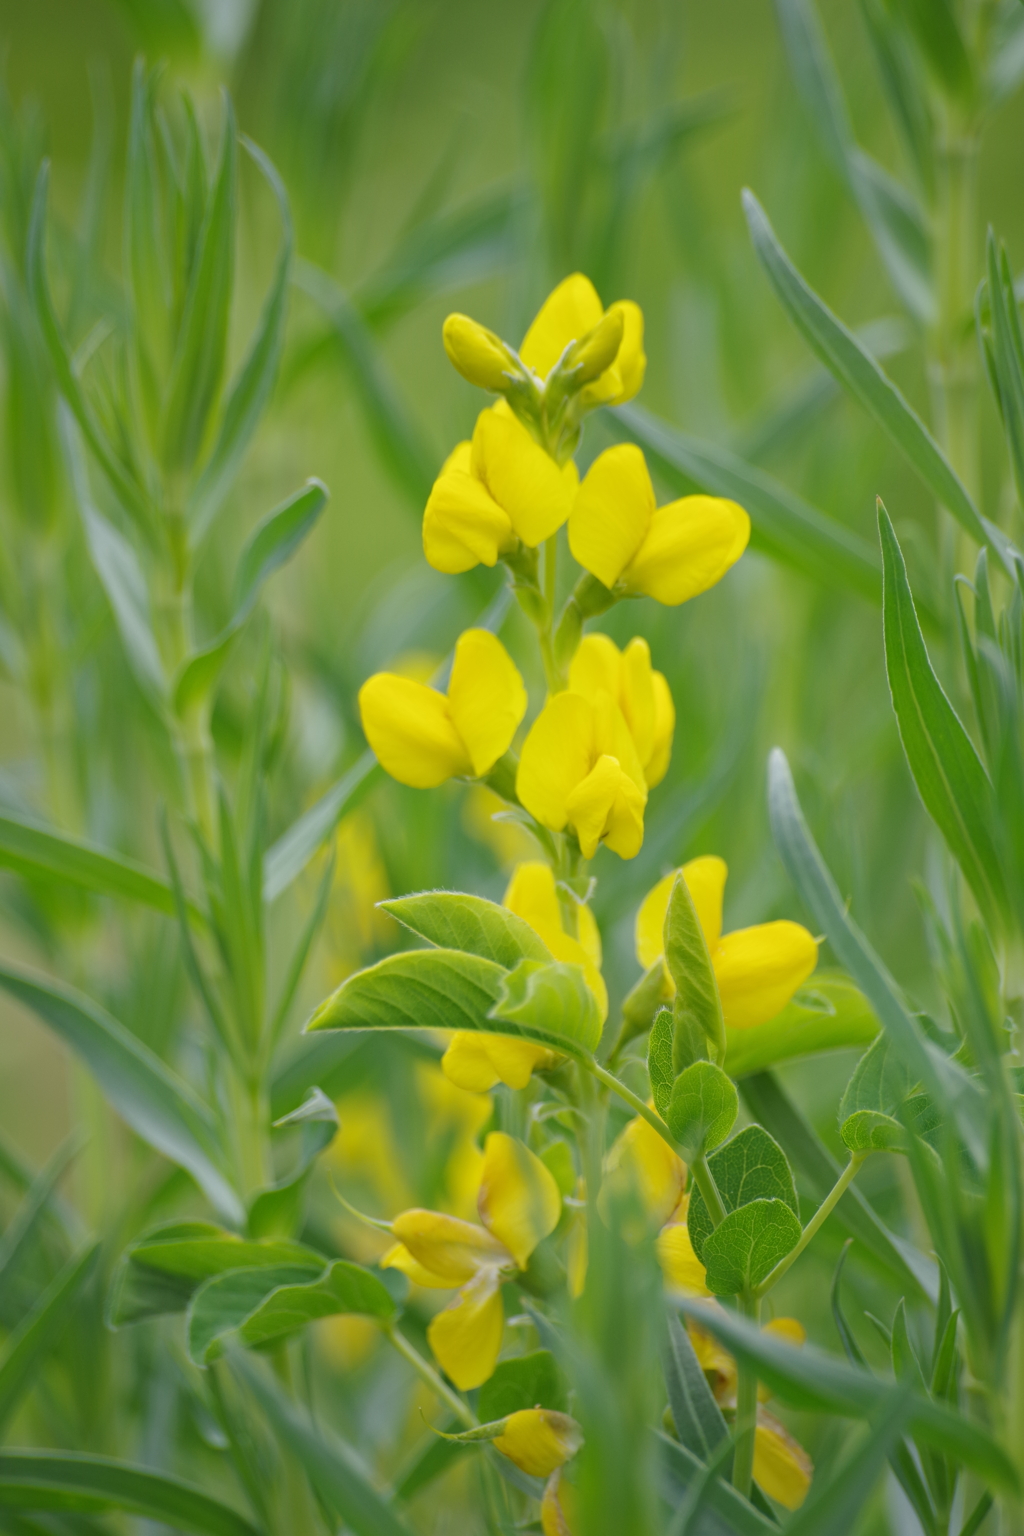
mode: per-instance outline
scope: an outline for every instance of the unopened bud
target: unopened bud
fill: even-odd
[[[512,379],[520,370],[505,344],[497,335],[464,314],[455,313],[447,317],[443,327],[443,341],[448,357],[458,372],[471,383],[486,390],[501,393],[507,390]]]
[[[596,327],[575,344],[566,361],[566,369],[572,371],[575,384],[586,384],[599,377],[616,359],[622,342],[624,325],[621,309],[613,308],[606,313]]]

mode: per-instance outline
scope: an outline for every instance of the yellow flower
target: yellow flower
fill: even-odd
[[[584,858],[592,858],[602,840],[623,858],[635,857],[643,842],[643,811],[648,793],[643,771],[629,728],[617,703],[607,692],[598,689],[593,700],[571,690],[551,696],[532,725],[522,749],[517,778],[517,793],[522,804],[539,822],[556,832],[569,827],[576,833]]]
[[[664,877],[647,895],[639,910],[636,922],[636,954],[645,971],[664,955],[663,929],[670,896],[677,874],[682,873],[700,919],[718,985],[726,1026],[743,1030],[766,1022],[779,1014],[817,965],[817,943],[805,927],[787,920],[774,921],[721,935],[722,897],[728,870],[723,860],[713,856],[703,856]]]
[[[664,675],[652,668],[648,642],[636,636],[621,653],[609,636],[592,632],[582,639],[570,665],[569,689],[593,700],[602,689],[618,703],[632,735],[649,790],[662,781],[669,765],[675,724],[675,711],[671,693]]]
[[[583,1443],[583,1435],[577,1422],[565,1413],[536,1407],[515,1412],[506,1418],[503,1433],[491,1443],[523,1471],[532,1476],[545,1479],[577,1454]]]
[[[443,343],[449,359],[458,372],[471,383],[494,392],[500,392],[507,388],[516,371],[516,365],[500,337],[469,317],[454,312],[446,318],[443,328]]]
[[[364,732],[382,767],[398,781],[414,787],[433,787],[454,776],[483,776],[508,748],[526,709],[527,697],[522,678],[501,642],[487,630],[469,629],[457,641],[447,695],[417,681],[391,673],[374,674],[360,689],[359,706]]]
[[[551,1475],[546,1484],[541,1506],[541,1525],[543,1536],[575,1536],[578,1530],[575,1505],[575,1489],[562,1478],[560,1468]]]
[[[671,1218],[685,1196],[687,1169],[683,1161],[643,1117],[637,1116],[627,1124],[608,1153],[605,1168],[608,1178],[615,1183],[628,1181],[636,1191],[653,1223],[660,1226]]]
[[[601,342],[617,333],[620,337],[611,361],[582,389],[582,402],[587,406],[622,404],[637,394],[643,382],[646,360],[643,348],[643,317],[638,305],[628,300],[616,301],[606,313],[592,282],[577,272],[563,280],[546,299],[524,338],[520,351],[521,361],[541,378],[545,380],[572,342],[581,342],[602,326]],[[575,360],[583,362],[585,370],[590,360],[587,347],[581,347]],[[621,316],[622,326],[601,325],[606,316]]]
[[[561,1197],[554,1179],[543,1163],[521,1142],[501,1132],[492,1132],[485,1141],[482,1176],[476,1204],[482,1226],[429,1210],[414,1209],[403,1212],[390,1224],[396,1243],[380,1260],[382,1267],[396,1267],[418,1284],[440,1289],[459,1288],[454,1300],[433,1318],[426,1332],[435,1356],[459,1390],[469,1390],[484,1383],[493,1373],[501,1346],[504,1323],[500,1284],[526,1268],[537,1244],[554,1230],[561,1214]]]
[[[608,1005],[607,992],[601,970],[601,938],[591,910],[583,904],[577,907],[578,939],[565,932],[554,875],[549,865],[540,861],[526,861],[516,866],[504,897],[504,905],[528,922],[556,960],[579,965],[598,1003],[602,1020],[607,1017]],[[514,1089],[524,1088],[534,1070],[546,1070],[558,1065],[564,1058],[554,1051],[519,1038],[475,1031],[456,1031],[441,1062],[447,1077],[459,1087],[478,1093],[487,1091],[499,1081]]]
[[[435,569],[452,575],[464,572],[481,563],[492,567],[499,558],[514,551],[518,540],[532,548],[549,538],[567,520],[578,485],[578,472],[571,461],[562,468],[543,450],[503,400],[479,414],[472,441],[460,443],[445,463],[431,491],[424,514],[423,542],[426,559]]]
[[[569,544],[575,559],[608,588],[616,588],[624,594],[646,594],[667,605],[677,605],[714,586],[744,552],[751,534],[748,513],[735,502],[705,495],[687,496],[658,509],[643,453],[635,444],[623,444],[607,449],[595,460],[579,488],[569,519]]]

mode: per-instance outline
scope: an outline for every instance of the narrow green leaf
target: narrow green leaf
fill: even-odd
[[[778,1199],[756,1199],[729,1212],[719,1226],[704,1238],[701,1257],[706,1269],[708,1289],[717,1295],[734,1295],[757,1287],[798,1243],[802,1230],[799,1220],[787,1204]]]
[[[457,892],[432,891],[380,902],[379,907],[413,932],[433,945],[479,955],[511,971],[522,959],[549,962],[551,957],[545,945],[528,923],[507,908],[479,897]]]
[[[372,751],[367,750],[346,773],[288,828],[267,851],[264,860],[264,899],[269,905],[290,886],[332,834],[342,817],[383,774]]]
[[[21,1003],[35,1011],[85,1062],[112,1106],[143,1141],[188,1171],[218,1210],[230,1221],[239,1222],[245,1217],[240,1200],[224,1172],[214,1116],[206,1104],[146,1046],[96,1003],[66,986],[5,962],[0,964],[0,985]]]
[[[787,1206],[795,1218],[800,1214],[792,1173],[784,1153],[771,1136],[759,1125],[747,1127],[709,1157],[709,1164],[727,1212],[734,1211],[754,1201],[779,1202]],[[705,1242],[713,1230],[712,1222],[698,1187],[691,1194],[688,1212],[688,1226],[695,1253],[702,1262]]]
[[[991,339],[982,334],[982,341],[990,345],[994,391],[1000,412],[1019,504],[1024,505],[1024,357],[1014,284],[1005,251],[997,245],[994,233],[989,229],[986,253],[987,280],[982,293],[987,297],[991,323]]]
[[[261,1536],[254,1526],[242,1515],[180,1479],[101,1456],[44,1450],[0,1451],[0,1508],[83,1513],[119,1510],[200,1536]]]
[[[861,991],[840,973],[817,972],[775,1019],[750,1028],[738,1029],[726,1027],[726,1070],[733,1079],[761,1072],[784,1061],[831,1050],[866,1044],[878,1035],[878,1019]]]
[[[326,1506],[358,1536],[410,1536],[409,1529],[374,1486],[351,1449],[328,1431],[315,1425],[303,1411],[287,1400],[266,1371],[249,1356],[238,1354],[232,1356],[233,1370],[260,1405],[277,1437],[303,1466],[314,1488]]]
[[[904,1388],[889,1395],[873,1418],[871,1433],[843,1465],[818,1487],[813,1486],[807,1500],[786,1526],[787,1536],[846,1536],[855,1528],[884,1467],[898,1445],[911,1410],[911,1397],[908,1389]]]
[[[707,1061],[698,1061],[683,1071],[675,1080],[666,1117],[673,1136],[689,1161],[719,1145],[731,1131],[738,1113],[738,1095],[734,1085],[722,1069]]]
[[[35,1305],[5,1340],[0,1356],[0,1432],[4,1429],[26,1390],[33,1382],[41,1366],[58,1341],[74,1304],[94,1271],[100,1244],[94,1241],[69,1261],[39,1297]]]
[[[61,1203],[55,1193],[57,1184],[82,1145],[82,1136],[74,1131],[54,1152],[43,1169],[23,1187],[23,1197],[0,1237],[0,1296],[6,1301],[12,1293],[12,1278],[16,1273],[20,1257],[26,1251],[48,1216],[55,1217],[60,1210]],[[68,1221],[66,1214],[57,1217],[66,1237],[77,1236],[77,1222]]]
[[[638,443],[646,452],[656,472],[680,495],[697,489],[732,499],[744,506],[752,520],[751,546],[831,589],[850,590],[877,604],[881,594],[880,568],[874,551],[867,541],[801,499],[762,470],[749,464],[725,448],[688,436],[633,404],[608,412],[608,423],[618,437]]]
[[[885,509],[880,502],[878,512],[884,574],[883,625],[888,680],[905,753],[923,803],[940,830],[981,907],[991,922],[1006,909],[1007,902],[995,831],[996,811],[990,781],[973,745],[933,671],[917,617],[902,552]]]
[[[657,1111],[664,1117],[669,1113],[675,1076],[672,1053],[674,1034],[672,1011],[664,1007],[655,1017],[649,1037],[647,1062],[652,1095]]]
[[[542,1036],[547,1040],[567,1043],[592,1053],[600,1041],[602,1022],[596,999],[586,981],[582,967],[572,963],[523,959],[501,978],[498,997],[487,1015],[500,1028],[508,1022],[524,1032]]]
[[[680,874],[675,880],[669,900],[664,927],[665,961],[677,989],[673,1009],[673,1067],[677,1074],[702,1056],[719,1063],[725,1058],[725,1029],[721,1002],[706,940],[685,880]]]
[[[775,1521],[762,1514],[730,1485],[714,1476],[703,1490],[703,1507],[708,1517],[698,1530],[708,1532],[708,1536],[770,1536],[778,1536],[779,1526]],[[685,1493],[708,1476],[705,1462],[683,1445],[658,1431],[657,1436],[664,1466],[670,1480]]]
[[[743,202],[754,248],[780,300],[814,352],[894,442],[930,490],[978,543],[989,543],[1007,564],[1006,540],[996,527],[980,516],[964,486],[919,417],[850,330],[816,296],[783,251],[759,202],[750,191],[743,191]]]
[[[499,1362],[493,1374],[481,1388],[477,1405],[477,1415],[481,1422],[493,1422],[521,1410],[538,1406],[560,1412],[568,1412],[568,1387],[554,1355],[550,1350],[540,1349]]]
[[[709,1462],[715,1451],[729,1431],[687,1334],[674,1313],[669,1312],[667,1319],[668,1339],[664,1370],[669,1403],[677,1435],[682,1444],[705,1463]]]

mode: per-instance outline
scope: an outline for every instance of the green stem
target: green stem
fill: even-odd
[[[855,1152],[833,1187],[804,1229],[795,1247],[781,1260],[756,1289],[755,1296],[759,1299],[766,1295],[783,1276],[809,1244],[851,1183],[868,1154]]]
[[[749,1499],[752,1487],[756,1429],[758,1379],[755,1371],[742,1361],[737,1361],[737,1394],[734,1436],[735,1446],[732,1481],[738,1492]],[[757,1326],[760,1321],[760,1300],[756,1295],[745,1293],[739,1297],[740,1312]]]
[[[270,1116],[265,1094],[261,1086],[239,1071],[236,1064],[224,1061],[224,1079],[228,1102],[230,1128],[234,1138],[235,1158],[239,1185],[246,1198],[270,1183],[270,1165],[268,1141],[268,1131]]]
[[[726,1211],[705,1154],[701,1153],[691,1162],[691,1169],[695,1181],[703,1197],[713,1224],[717,1228],[725,1218]]]
[[[410,1342],[400,1332],[394,1323],[384,1327],[383,1332],[393,1346],[413,1368],[420,1377],[450,1409],[457,1418],[468,1428],[478,1428],[478,1421],[468,1406],[444,1381],[438,1372],[424,1359]]]

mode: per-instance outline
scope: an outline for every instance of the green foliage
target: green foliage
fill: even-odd
[[[701,1258],[706,1267],[708,1288],[716,1295],[734,1295],[754,1290],[764,1281],[780,1261],[792,1251],[801,1236],[801,1224],[788,1205],[781,1200],[757,1198],[743,1203],[739,1208],[731,1210],[720,1224],[703,1239]]]
[[[521,1410],[538,1406],[563,1412],[568,1410],[568,1399],[565,1379],[551,1350],[541,1349],[500,1362],[494,1373],[481,1388],[478,1403],[478,1415],[482,1422],[493,1422]]]
[[[666,1118],[673,1135],[687,1157],[691,1159],[712,1149],[724,1140],[732,1128],[738,1112],[738,1096],[734,1085],[722,1069],[708,1062],[696,1062],[678,1075],[673,1083]]]
[[[795,1219],[800,1214],[792,1173],[785,1155],[775,1140],[759,1125],[750,1125],[714,1153],[707,1161],[726,1210],[732,1213],[753,1202],[785,1206]],[[688,1219],[691,1240],[698,1258],[703,1262],[704,1246],[714,1229],[702,1192],[697,1187],[691,1196]]]
[[[545,963],[551,957],[535,932],[525,921],[504,907],[471,895],[449,892],[428,892],[382,903],[382,909],[419,936],[434,945],[481,956],[510,971],[523,959]]]
[[[725,1031],[721,1003],[706,941],[685,881],[677,876],[672,889],[664,925],[665,962],[677,990],[673,1006],[673,1069],[677,1074],[702,1056],[716,1063],[725,1058]]]

